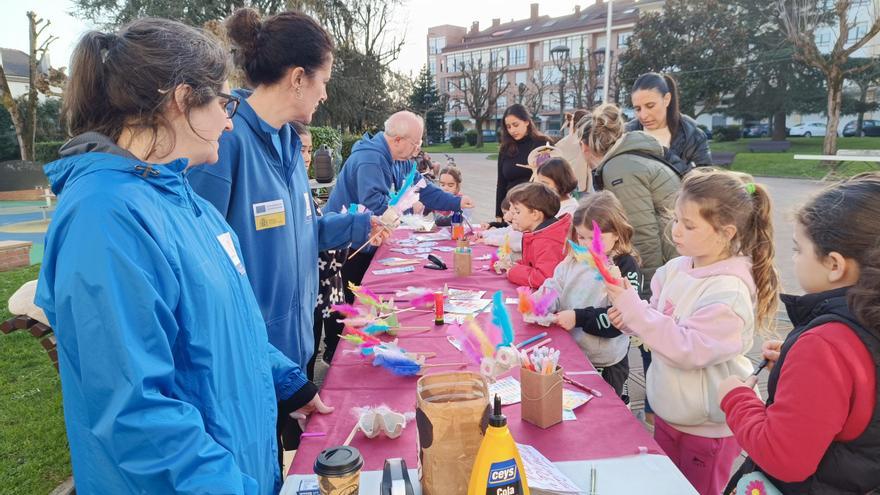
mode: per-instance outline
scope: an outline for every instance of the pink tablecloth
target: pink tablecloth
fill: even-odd
[[[552,461],[568,461],[618,457],[638,453],[641,446],[654,454],[663,452],[599,375],[577,375],[574,379],[603,392],[603,398],[595,398],[575,411],[577,421],[566,421],[544,430],[520,420],[520,403],[503,407],[510,429],[517,442],[532,445]],[[337,408],[332,414],[312,416],[307,427],[307,432],[325,432],[327,436],[303,438],[289,473],[294,474],[311,474],[315,458],[323,449],[342,444],[357,420],[351,411],[352,407],[385,405],[402,412],[415,411],[417,377],[398,377],[383,369],[374,367],[353,353],[343,352],[354,348],[349,343],[341,342],[320,391],[324,402]],[[415,272],[390,275],[374,275],[371,270],[385,268],[374,262],[363,283],[378,293],[390,294],[409,285],[441,289],[445,283],[452,288],[487,290],[486,298],[501,289],[506,297],[515,297],[515,287],[503,276],[481,269],[489,261],[473,261],[474,273],[471,277],[456,277],[452,268],[452,253],[433,252],[448,264],[449,271],[428,270],[417,264]],[[400,337],[400,345],[410,351],[436,352],[437,356],[429,359],[428,363],[465,362],[467,358],[448,343],[444,327],[433,327],[433,314],[407,312],[399,315],[403,325],[432,327],[428,333]],[[409,466],[417,466],[417,430],[414,423],[409,423],[400,438],[391,440],[382,436],[370,440],[359,433],[351,444],[360,450],[365,459],[365,470],[381,469],[386,458],[403,457]],[[588,371],[594,369],[569,334],[558,327],[547,328],[523,323],[514,306],[508,306],[515,329],[517,342],[546,330],[553,339],[550,345],[561,350],[560,364],[567,371]],[[387,243],[378,250],[374,260],[401,255],[388,251],[393,246]],[[474,246],[474,257],[490,253],[494,248]],[[393,239],[409,237],[411,231],[397,231]],[[488,322],[491,316],[484,312],[477,320]],[[477,365],[468,365],[469,369],[477,371]],[[512,375],[518,379],[519,370],[514,370]],[[440,243],[452,247],[452,241]]]

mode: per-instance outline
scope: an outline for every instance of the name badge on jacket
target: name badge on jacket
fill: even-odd
[[[245,275],[245,269],[239,257],[231,236],[229,232],[225,232],[225,233],[218,235],[217,238],[233,265],[240,274]]]
[[[253,204],[254,218],[256,231],[284,226],[286,223],[286,218],[284,201],[281,199],[272,201]]]

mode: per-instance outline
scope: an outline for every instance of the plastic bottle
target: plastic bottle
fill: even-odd
[[[529,495],[529,491],[523,464],[514,440],[507,426],[507,421],[501,410],[501,396],[495,395],[493,413],[490,417],[489,424],[474,463],[468,487],[468,495]]]

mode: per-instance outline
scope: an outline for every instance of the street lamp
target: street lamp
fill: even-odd
[[[564,121],[564,116],[565,96],[564,92],[566,83],[566,71],[569,61],[570,50],[567,46],[561,45],[555,47],[550,50],[550,56],[560,73],[559,89],[560,107],[560,136],[562,132]]]
[[[603,103],[608,104],[608,89],[610,82],[610,71],[611,55],[610,51],[612,26],[612,6],[613,0],[607,0],[606,29],[606,37],[604,61],[605,62],[603,78]]]

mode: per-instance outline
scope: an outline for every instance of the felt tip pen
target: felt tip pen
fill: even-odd
[[[547,332],[543,332],[530,338],[516,345],[517,348],[520,349],[547,336],[548,334]]]
[[[756,376],[760,374],[760,373],[769,363],[768,359],[764,358],[760,363],[752,374],[752,376]]]

